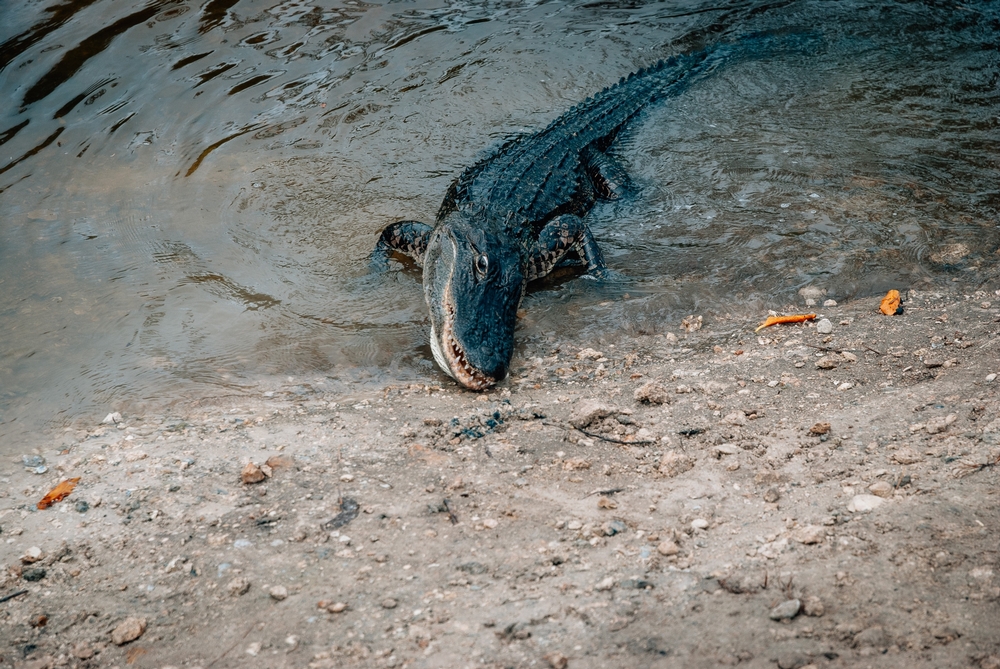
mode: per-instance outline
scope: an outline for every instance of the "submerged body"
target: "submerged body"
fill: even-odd
[[[507,141],[495,154],[466,169],[449,188],[433,226],[413,221],[401,221],[384,228],[373,253],[373,264],[383,267],[390,253],[402,253],[423,265],[423,287],[431,318],[431,345],[437,364],[460,384],[474,390],[484,390],[506,377],[513,352],[516,314],[528,282],[551,272],[557,265],[574,262],[586,266],[586,276],[601,279],[608,275],[602,254],[583,218],[599,199],[616,199],[624,188],[628,177],[606,152],[620,134],[653,100],[681,93],[695,78],[710,71],[738,46],[741,52],[758,51],[763,42],[758,37],[732,45],[718,46],[696,53],[677,56],[635,73],[570,109],[540,132]]]

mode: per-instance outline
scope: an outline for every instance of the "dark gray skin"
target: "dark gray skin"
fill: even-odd
[[[494,154],[464,171],[449,188],[433,227],[413,221],[401,221],[383,229],[371,258],[375,269],[385,268],[390,254],[401,253],[423,265],[423,287],[431,318],[431,345],[437,364],[460,384],[472,390],[485,390],[506,377],[513,354],[516,314],[529,281],[545,276],[557,266],[574,263],[585,267],[588,278],[605,279],[609,274],[600,250],[583,219],[599,199],[615,199],[627,188],[627,176],[606,152],[622,131],[655,99],[679,94],[695,79],[713,69],[731,49],[718,46],[708,50],[672,58],[634,74],[569,110],[539,133],[510,139]]]

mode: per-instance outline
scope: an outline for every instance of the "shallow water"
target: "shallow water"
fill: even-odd
[[[623,333],[667,331],[688,313],[750,315],[799,303],[798,289],[813,284],[839,300],[952,281],[974,288],[997,278],[1000,35],[1000,3],[736,2],[345,2],[153,1],[70,0],[0,7],[0,311],[0,452],[14,452],[18,433],[137,406],[162,411],[174,400],[206,395],[254,393],[287,381],[336,388],[358,383],[447,382],[430,360],[419,274],[411,268],[381,277],[367,276],[366,258],[381,227],[403,217],[430,221],[455,175],[513,134],[540,128],[587,95],[664,56],[758,30],[816,30],[822,37],[814,50],[729,64],[679,97],[651,109],[615,149],[635,179],[635,196],[596,208],[589,218],[611,266],[629,277],[617,287],[564,278],[536,286],[526,300],[520,340],[552,339],[574,345],[613,341]]]

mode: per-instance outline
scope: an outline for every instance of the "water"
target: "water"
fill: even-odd
[[[0,452],[15,451],[17,436],[40,426],[99,419],[110,409],[167,411],[172,401],[205,395],[245,395],[289,381],[340,390],[367,383],[446,382],[429,357],[419,273],[409,267],[380,278],[366,275],[366,258],[381,227],[402,217],[431,221],[451,179],[513,133],[539,129],[583,97],[662,57],[753,31],[784,28],[817,30],[823,43],[813,52],[731,64],[680,97],[650,111],[616,149],[638,186],[635,198],[595,208],[590,220],[611,266],[630,276],[627,285],[603,287],[570,278],[542,283],[527,296],[519,338],[587,345],[634,333],[671,330],[686,313],[758,315],[794,303],[800,287],[816,284],[841,300],[877,294],[886,288],[984,284],[997,278],[1000,32],[1000,3],[886,2],[526,2],[313,2],[68,0],[0,5],[0,412]]]

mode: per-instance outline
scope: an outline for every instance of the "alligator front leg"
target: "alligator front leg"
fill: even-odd
[[[587,268],[587,275],[593,278],[604,279],[610,274],[604,262],[603,255],[588,227],[580,217],[567,214],[558,217],[549,222],[542,230],[529,259],[527,272],[529,281],[545,276],[564,260],[568,253],[576,252]]]
[[[393,252],[405,255],[413,259],[418,265],[422,265],[432,227],[426,224],[415,221],[400,221],[386,227],[381,233],[373,251],[370,256],[370,265],[374,271],[385,271],[388,267],[388,258]]]

